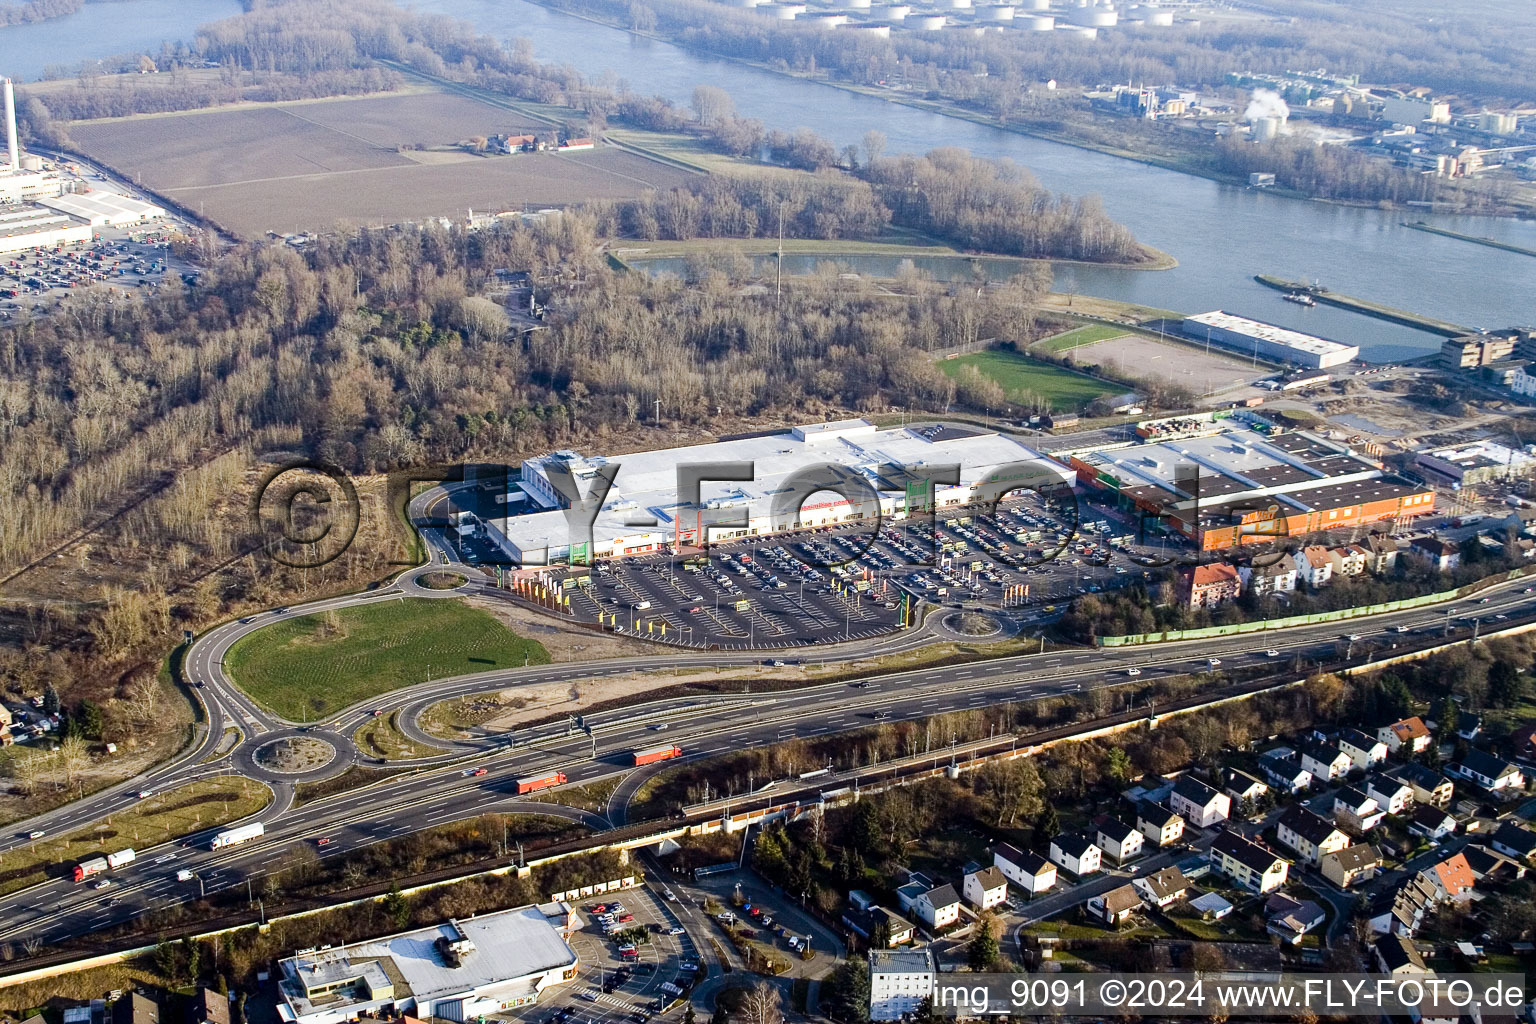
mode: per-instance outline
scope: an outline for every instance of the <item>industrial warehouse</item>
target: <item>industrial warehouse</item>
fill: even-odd
[[[1212,415],[1141,424],[1142,443],[1121,448],[1055,453],[1068,459],[1081,482],[1115,494],[1123,507],[1160,519],[1203,550],[1221,550],[1244,544],[1393,520],[1405,520],[1434,511],[1433,489],[1388,474],[1379,461],[1305,431],[1282,432],[1258,416],[1242,412],[1227,416]]]
[[[365,1016],[386,1018],[407,1014],[424,1019],[462,1021],[536,1002],[543,990],[576,977],[577,957],[567,941],[573,917],[568,904],[553,903],[505,910],[350,945],[304,950],[280,963],[278,1015],[288,1024],[336,1024]]]
[[[881,429],[861,418],[794,427],[789,432],[755,435],[696,446],[605,457],[561,451],[523,462],[519,484],[507,496],[506,517],[492,526],[493,538],[517,564],[586,563],[592,559],[684,548],[705,542],[778,533],[882,515],[897,520],[917,509],[992,500],[1017,488],[1070,489],[1075,481],[1072,472],[1016,440],[991,431],[945,425]],[[701,478],[697,499],[681,492],[680,473],[696,467]],[[586,500],[602,503],[596,514],[571,510],[573,488]],[[612,476],[612,485],[604,494],[601,473]]]
[[[1314,369],[1323,369],[1345,364],[1359,357],[1359,348],[1218,310],[1183,319],[1182,332],[1188,339],[1215,344],[1242,355],[1277,363],[1292,364]]]

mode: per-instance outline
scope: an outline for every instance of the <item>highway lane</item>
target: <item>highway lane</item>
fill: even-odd
[[[512,790],[518,776],[556,768],[566,771],[571,787],[633,774],[627,754],[666,738],[681,745],[690,760],[786,739],[824,735],[873,725],[878,711],[889,721],[927,718],[935,714],[1079,692],[1127,681],[1127,668],[1139,668],[1142,679],[1204,670],[1210,656],[1220,657],[1223,668],[1263,667],[1277,662],[1262,650],[1245,650],[1233,641],[1202,641],[1133,649],[1073,650],[912,671],[870,679],[864,688],[842,683],[744,697],[684,698],[592,716],[592,735],[556,723],[524,730],[507,743],[473,754],[468,761],[433,767],[275,815],[263,840],[217,854],[198,849],[177,850],[178,861],[155,864],[153,850],[122,872],[116,908],[101,904],[113,891],[83,893],[73,883],[57,882],[0,902],[0,939],[36,934],[51,942],[123,920],[152,906],[194,897],[189,883],[173,884],[176,868],[199,870],[212,891],[245,883],[279,867],[294,843],[311,844],[322,856],[333,856],[418,830],[495,810],[518,809],[570,816],[599,827],[607,821],[557,804],[517,799]],[[1332,659],[1341,641],[1337,622],[1255,638],[1281,652],[1280,661],[1299,655],[1310,660]],[[1446,620],[1443,609],[1426,609],[1386,616],[1353,626],[1362,641],[1395,639],[1394,625],[1433,631]],[[1521,611],[1536,613],[1536,598],[1509,585],[1483,605],[1462,605],[1489,617]],[[947,756],[947,742],[939,736],[932,751],[936,759]],[[65,908],[45,920],[50,899]],[[484,776],[465,775],[474,767],[485,767]]]

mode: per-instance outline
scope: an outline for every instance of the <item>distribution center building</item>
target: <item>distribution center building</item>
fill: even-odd
[[[1359,348],[1218,310],[1183,319],[1182,332],[1187,338],[1219,345],[1227,350],[1273,362],[1298,365],[1315,369],[1323,369],[1345,364],[1359,357]]]
[[[306,950],[280,962],[278,1013],[284,1024],[338,1024],[365,1016],[389,1019],[405,1014],[424,1019],[436,1018],[462,1022],[536,1002],[543,990],[576,977],[578,959],[566,939],[573,922],[569,905],[554,903],[500,911],[349,945]]]
[[[944,425],[880,429],[862,418],[795,427],[787,432],[751,435],[703,445],[605,457],[561,451],[523,462],[518,485],[507,495],[506,517],[489,524],[491,535],[517,564],[586,563],[594,559],[697,546],[705,542],[779,533],[880,516],[899,519],[916,510],[990,500],[1022,487],[1055,492],[1075,485],[1072,471],[1008,436],[973,428]],[[703,476],[697,495],[681,493],[680,472]],[[588,510],[572,509],[571,488],[601,504]],[[612,486],[603,494],[603,473],[611,476]]]
[[[1282,431],[1258,417],[1240,412],[1226,417],[1189,417],[1177,421],[1167,437],[1125,447],[1056,453],[1068,460],[1083,483],[1113,493],[1123,508],[1144,513],[1184,535],[1202,550],[1219,550],[1314,532],[1417,517],[1434,511],[1434,494],[1431,488],[1389,475],[1377,460],[1305,431]]]
[[[93,240],[93,231],[90,224],[64,213],[33,204],[25,203],[13,205],[0,205],[0,254],[65,245],[87,245]]]
[[[55,197],[38,199],[38,204],[80,219],[96,227],[120,227],[141,224],[165,216],[167,212],[163,208],[131,197],[108,191],[95,190],[87,192],[63,194]]]

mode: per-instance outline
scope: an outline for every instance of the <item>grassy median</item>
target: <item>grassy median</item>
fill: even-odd
[[[264,627],[242,639],[226,654],[225,665],[232,679],[252,698],[289,721],[315,721],[369,697],[433,679],[550,661],[545,647],[510,631],[491,615],[455,599],[399,599],[295,618]]]
[[[66,876],[75,862],[90,856],[130,848],[142,850],[192,833],[234,821],[260,811],[272,801],[272,793],[264,784],[234,776],[202,780],[143,799],[129,808],[85,829],[25,843],[0,855],[0,894],[10,893],[57,876]]]

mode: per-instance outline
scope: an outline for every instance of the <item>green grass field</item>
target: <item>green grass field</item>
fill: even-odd
[[[265,627],[239,641],[224,659],[233,681],[265,707],[291,721],[315,721],[366,698],[431,679],[550,661],[545,647],[510,631],[491,615],[457,600],[405,599],[345,609],[330,615],[304,616]]]
[[[1031,403],[1037,399],[1047,402],[1052,410],[1075,409],[1096,397],[1121,392],[1123,388],[1056,366],[1035,361],[1016,353],[998,350],[990,350],[938,361],[940,368],[951,377],[957,377],[966,366],[973,366],[984,376],[996,381],[1003,389],[1009,401],[1023,405]]]
[[[1057,353],[1124,335],[1125,331],[1113,327],[1097,325],[1087,325],[1040,340],[1033,347],[1046,352]]]

